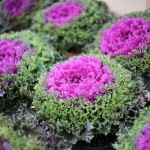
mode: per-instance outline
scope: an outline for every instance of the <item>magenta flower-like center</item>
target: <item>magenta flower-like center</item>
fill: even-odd
[[[59,64],[53,67],[52,71],[46,76],[47,81],[46,88],[48,93],[52,94],[56,94],[58,98],[62,99],[83,98],[93,102],[97,96],[103,96],[106,92],[110,91],[106,87],[106,85],[110,87],[114,86],[115,77],[112,73],[111,69],[106,65],[103,64],[98,58],[85,56],[81,56],[76,59],[71,58],[71,59],[67,61],[63,64]]]
[[[23,42],[19,41],[4,39],[3,38],[0,42],[0,75],[6,74],[10,74],[17,73],[18,69],[18,64],[22,59],[22,57],[24,53],[27,49]]]
[[[83,5],[78,2],[73,1],[71,2],[67,1],[69,2],[65,2],[52,7],[47,10],[44,15],[45,19],[46,22],[49,23],[54,24],[58,26],[59,26],[70,23],[71,22],[85,10]]]
[[[28,10],[26,11],[31,11],[31,9],[33,6],[35,2],[35,0],[5,0],[4,4],[3,5],[3,9],[9,16],[13,17],[17,17],[22,16],[25,11]]]
[[[141,57],[143,53],[142,48],[143,48],[150,45],[150,22],[142,18],[126,18],[120,20],[112,26],[107,30],[104,30],[102,34],[102,38],[101,38],[99,43],[101,50],[100,52],[111,57],[111,58],[115,58],[117,56],[121,55],[127,57],[132,57],[136,56]]]
[[[141,132],[140,134],[135,141],[136,146],[136,150],[150,150],[150,123],[147,123],[144,128]]]
[[[10,145],[7,141],[0,141],[0,150],[11,150]]]

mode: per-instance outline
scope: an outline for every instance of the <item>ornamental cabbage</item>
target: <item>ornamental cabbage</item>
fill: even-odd
[[[140,92],[138,87],[140,87],[142,83],[139,79],[135,83],[132,79],[132,74],[114,60],[110,60],[108,56],[100,55],[93,56],[89,55],[79,56],[75,58],[72,58],[63,63],[59,63],[52,67],[50,71],[43,73],[39,81],[35,86],[35,92],[33,104],[39,116],[50,123],[52,123],[56,128],[57,133],[65,138],[70,139],[82,140],[90,142],[93,137],[98,134],[102,134],[115,133],[118,128],[122,123],[122,120],[128,116],[130,108],[136,107],[135,98]],[[114,125],[116,128],[113,128]]]
[[[0,33],[3,33],[14,30],[14,31],[18,31],[29,28],[31,24],[31,22],[37,11],[38,10],[48,6],[54,1],[50,0],[51,1],[44,0],[1,0],[0,3]]]
[[[150,123],[147,123],[144,127],[144,128],[141,132],[136,139],[135,143],[136,145],[136,149],[139,150],[149,150],[150,148]]]
[[[124,133],[120,133],[118,137],[118,142],[113,146],[118,150],[149,150],[150,148],[150,114],[150,107],[145,107],[140,113],[139,117],[135,120],[133,125],[131,129],[128,131]]]
[[[24,31],[20,32],[5,34],[1,34],[0,37],[0,74],[2,81],[2,83],[5,83],[5,89],[2,88],[2,91],[0,91],[0,95],[2,95],[2,97],[0,97],[0,112],[10,108],[11,107],[13,107],[13,105],[17,105],[18,102],[28,101],[29,98],[31,102],[32,100],[33,93],[33,88],[37,81],[41,73],[46,71],[50,69],[50,68],[55,62],[60,60],[60,54],[55,51],[54,47],[49,44],[45,41],[42,41],[40,37],[37,37],[37,35],[29,31]]]
[[[77,0],[73,1],[68,1],[58,3],[54,3],[52,6],[42,10],[38,11],[36,15],[33,19],[32,25],[31,29],[36,32],[47,38],[49,41],[53,43],[56,48],[60,51],[64,52],[68,51],[73,53],[77,53],[81,52],[81,50],[87,43],[91,43],[93,41],[94,37],[94,36],[97,31],[102,25],[108,21],[108,14],[109,14],[106,6],[104,3],[91,0],[86,1],[84,0]]]
[[[102,27],[103,29],[98,32],[95,43],[95,48],[93,51],[89,51],[88,53],[95,54],[100,53],[108,56],[113,59],[114,59],[121,64],[127,69],[131,71],[135,74],[139,74],[145,77],[146,77],[150,76],[150,46],[150,18],[148,12],[138,12],[136,13],[132,13],[125,16],[120,19],[117,20],[115,19],[106,24]]]
[[[22,16],[25,12],[26,11],[31,11],[32,8],[35,2],[35,0],[5,0],[3,4],[3,9],[7,14],[8,16],[13,17],[18,17]]]

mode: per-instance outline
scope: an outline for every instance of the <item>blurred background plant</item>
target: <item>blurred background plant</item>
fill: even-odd
[[[88,48],[86,44],[92,43],[96,32],[102,27],[102,25],[110,20],[112,16],[111,13],[108,12],[107,7],[104,3],[91,0],[86,0],[88,1],[82,0],[78,0],[73,2],[80,4],[83,8],[83,11],[77,16],[73,18],[67,23],[57,26],[53,23],[51,22],[47,22],[44,17],[47,12],[50,14],[45,17],[49,20],[52,20],[52,11],[50,11],[54,9],[58,10],[54,13],[55,17],[58,17],[60,13],[61,21],[63,17],[63,20],[70,18],[67,16],[71,15],[71,13],[73,10],[75,15],[76,13],[76,9],[77,9],[74,5],[73,9],[71,5],[66,5],[64,4],[68,2],[62,1],[59,3],[54,3],[52,6],[45,9],[39,11],[33,19],[31,29],[36,32],[43,36],[43,38],[45,37],[51,42],[52,42],[58,51],[62,51],[64,53],[69,52],[67,53],[79,54]],[[59,7],[59,9],[55,8]],[[64,9],[62,8],[67,7]],[[71,8],[68,7],[70,6]]]

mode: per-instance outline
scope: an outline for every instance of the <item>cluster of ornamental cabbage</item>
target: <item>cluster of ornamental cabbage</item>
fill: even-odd
[[[34,18],[33,21],[32,29],[35,31],[48,38],[49,41],[53,42],[53,43],[57,48],[59,50],[64,52],[68,51],[74,53],[76,53],[82,49],[85,45],[86,44],[93,41],[94,36],[97,31],[104,23],[108,21],[108,12],[106,6],[102,2],[98,2],[90,0],[87,1],[83,0],[78,0],[74,1],[67,1],[59,3],[55,3],[51,6],[43,10],[40,10]],[[49,36],[51,35],[52,37]]]
[[[71,1],[62,0],[49,6],[52,1],[42,0],[1,0],[0,5],[0,43],[0,112],[9,112],[14,123],[0,115],[0,149],[11,150],[11,149],[26,150],[44,150],[46,146],[36,139],[41,138],[47,145],[55,143],[49,141],[52,127],[54,135],[54,139],[57,140],[63,135],[64,141],[69,143],[68,145],[74,144],[79,140],[90,142],[95,136],[103,134],[103,135],[116,134],[126,123],[126,119],[130,122],[127,127],[131,125],[133,120],[139,112],[139,103],[145,103],[143,96],[143,83],[140,75],[150,77],[150,17],[149,13],[133,13],[109,22],[110,16],[105,3],[92,0],[69,0]],[[146,107],[134,124],[133,128],[126,135],[120,134],[118,138],[118,143],[114,145],[117,150],[150,150],[150,124],[149,117],[150,109]],[[32,107],[37,115],[31,117],[31,110],[27,113],[16,111],[17,107],[23,103],[25,103],[26,107]],[[63,54],[68,52],[79,53],[82,55],[71,58],[62,62]],[[81,53],[83,49],[90,49],[89,47],[95,47],[93,51],[89,50],[90,55]],[[93,43],[96,32],[101,29],[95,43]],[[11,30],[18,31],[2,34],[1,33]],[[42,120],[45,124],[40,126],[39,120]],[[33,135],[28,132],[32,130],[37,134]],[[133,118],[131,111],[137,111]],[[30,28],[32,31],[27,30],[19,31],[26,28]],[[56,148],[60,146],[58,141]],[[13,109],[16,112],[12,114]],[[40,118],[38,121],[37,116]]]

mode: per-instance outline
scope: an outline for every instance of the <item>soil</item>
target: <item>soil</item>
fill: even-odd
[[[87,143],[83,141],[82,141],[76,142],[78,143],[74,145],[72,149],[73,150],[114,150],[112,146],[112,145],[116,140],[116,136],[114,135],[108,134],[110,135],[104,136],[106,135],[101,135],[96,137],[92,139],[91,143]]]

